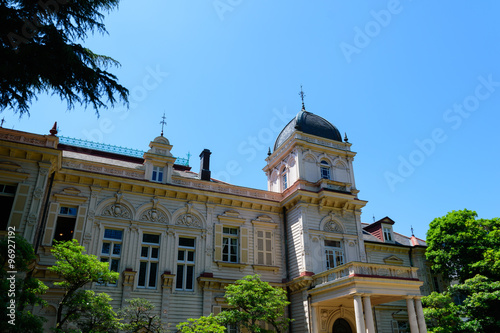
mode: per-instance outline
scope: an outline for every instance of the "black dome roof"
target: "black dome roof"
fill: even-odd
[[[303,110],[301,110],[283,129],[276,140],[274,147],[275,152],[292,134],[296,130],[301,132],[336,141],[343,142],[340,133],[336,127],[323,118],[310,112]]]

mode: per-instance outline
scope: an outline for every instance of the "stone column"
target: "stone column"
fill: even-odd
[[[360,295],[355,295],[353,296],[354,302],[355,318],[356,322],[356,332],[359,333],[366,333],[365,330],[365,324],[363,312],[362,300]],[[414,333],[413,330],[412,333]],[[419,332],[414,332],[417,333]]]
[[[373,314],[372,309],[370,296],[363,296],[364,312],[365,316],[366,328],[366,333],[375,333],[375,329],[374,325]]]
[[[419,331],[415,309],[414,299],[410,297],[409,296],[406,300],[407,304],[407,310],[409,319],[410,329],[411,333],[419,333]]]
[[[320,322],[319,307],[316,305],[311,305],[311,318],[312,328],[312,332],[319,332],[320,325],[319,320]]]
[[[416,299],[415,297],[415,306],[417,318],[418,325],[419,329],[419,333],[427,333],[427,330],[424,316],[423,311],[421,300],[418,296]]]

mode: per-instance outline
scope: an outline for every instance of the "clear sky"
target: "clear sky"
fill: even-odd
[[[237,185],[266,189],[266,177],[262,170],[267,151],[284,125],[300,110],[300,84],[304,87],[306,109],[332,122],[342,133],[346,132],[355,152],[354,171],[360,199],[369,200],[362,216],[364,223],[387,216],[396,221],[395,231],[408,234],[412,225],[416,236],[423,238],[433,218],[464,208],[474,210],[483,218],[498,217],[500,113],[500,1],[432,1],[428,0],[374,1],[319,1],[209,0],[205,1],[161,0],[140,1],[122,0],[119,8],[106,16],[105,23],[109,34],[90,36],[84,44],[95,52],[111,56],[121,63],[121,67],[111,70],[130,91],[130,110],[120,107],[100,111],[99,119],[92,109],[77,107],[71,111],[55,96],[42,95],[31,107],[31,116],[20,118],[10,110],[4,111],[5,127],[43,134],[57,121],[61,135],[146,150],[150,141],[161,132],[161,115],[165,112],[167,124],[165,134],[173,146],[173,154],[183,158],[190,151],[193,171],[199,170],[199,153],[206,147],[213,152],[211,162],[212,176]]]

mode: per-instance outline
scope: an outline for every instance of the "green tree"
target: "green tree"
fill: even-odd
[[[223,326],[222,319],[218,316],[214,316],[211,314],[208,316],[203,316],[199,318],[195,319],[188,319],[188,322],[182,322],[176,326],[179,331],[183,333],[225,333],[227,327]]]
[[[500,281],[492,281],[485,276],[476,275],[475,277],[467,280],[462,284],[449,286],[449,290],[441,294],[434,292],[430,295],[423,298],[424,310],[425,317],[429,322],[428,331],[436,333],[469,333],[478,332],[493,333],[500,332],[500,317],[497,312],[500,307]]]
[[[424,311],[426,318],[429,322],[429,332],[500,332],[500,322],[495,316],[500,305],[500,219],[477,219],[476,212],[468,210],[453,211],[442,217],[434,219],[431,223],[427,236],[428,247],[426,253],[427,259],[431,262],[433,271],[442,275],[444,279],[449,281],[456,280],[459,284],[451,285],[448,290],[440,294],[435,292],[428,296],[423,298],[423,303],[426,307]]]
[[[43,332],[43,324],[46,319],[35,315],[28,309],[32,306],[47,304],[40,296],[49,288],[39,280],[33,277],[35,258],[33,247],[20,235],[9,232],[8,236],[0,240],[0,296],[3,305],[0,308],[0,316],[4,319],[0,321],[0,332],[21,332],[28,333]],[[16,274],[8,273],[8,271],[17,271]]]
[[[289,303],[287,300],[286,291],[281,288],[274,288],[268,283],[261,280],[258,274],[253,276],[247,276],[226,287],[225,297],[230,308],[220,314],[225,322],[236,323],[245,327],[251,332],[266,332],[261,327],[261,323],[267,323],[273,326],[276,332],[284,332],[287,330],[291,320],[285,317],[285,308]]]
[[[453,211],[444,216],[434,219],[430,224],[427,234],[427,244],[426,257],[432,264],[432,269],[437,273],[442,274],[443,278],[449,281],[457,280],[461,283],[477,274],[483,275],[500,281],[500,218],[495,218],[490,220],[476,219],[476,212],[467,210]]]
[[[96,256],[85,254],[85,248],[79,244],[77,240],[74,239],[66,242],[58,242],[53,247],[52,252],[56,260],[56,264],[48,269],[53,272],[59,274],[63,281],[54,283],[55,285],[60,286],[64,289],[63,297],[58,306],[56,321],[56,329],[63,329],[64,324],[68,321],[74,321],[80,318],[91,315],[83,313],[90,311],[88,307],[81,305],[82,300],[99,305],[102,310],[102,300],[90,300],[91,294],[83,294],[78,290],[90,282],[113,283],[118,279],[119,274],[109,270],[108,263],[100,262]],[[94,295],[100,297],[107,297],[103,296]]]
[[[69,322],[74,322],[80,328],[82,333],[113,332],[118,332],[122,327],[120,322],[110,303],[112,299],[105,293],[101,293],[95,294],[95,292],[91,290],[78,290],[74,295],[68,305],[67,312]]]
[[[99,115],[98,109],[107,107],[105,101],[113,105],[120,99],[127,104],[128,90],[118,83],[116,76],[107,71],[110,66],[118,66],[118,62],[107,56],[96,54],[79,43],[87,37],[90,32],[106,33],[102,12],[108,12],[118,6],[119,0],[83,0],[79,1],[57,0],[42,0],[38,1],[24,0],[0,0],[0,16],[2,20],[0,27],[0,112],[8,107],[21,114],[29,113],[29,104],[39,93],[48,92],[59,95],[61,99],[67,100],[69,110],[77,103],[87,106],[91,104]]]
[[[126,300],[127,306],[118,311],[118,315],[123,318],[124,323],[122,329],[127,332],[142,332],[161,333],[165,331],[160,318],[154,311],[155,306],[145,299],[139,298],[133,298],[135,299]]]

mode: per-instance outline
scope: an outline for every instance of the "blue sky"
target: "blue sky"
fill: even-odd
[[[451,211],[465,208],[477,211],[481,218],[498,217],[499,158],[500,84],[500,2],[402,0],[398,1],[316,1],[211,0],[199,2],[180,0],[133,1],[123,0],[119,8],[106,16],[105,22],[109,35],[92,35],[83,43],[95,52],[111,56],[121,63],[121,67],[111,70],[130,91],[130,110],[120,107],[100,111],[100,118],[95,117],[94,110],[77,107],[71,111],[55,96],[43,95],[31,106],[31,117],[19,117],[10,110],[4,110],[5,127],[45,134],[57,120],[61,135],[146,150],[150,141],[161,132],[161,117],[164,111],[167,118],[165,135],[173,145],[173,154],[183,158],[190,151],[192,171],[198,171],[200,153],[205,147],[213,151],[211,163],[212,176],[238,185],[266,189],[266,179],[262,170],[267,151],[284,125],[300,110],[300,84],[304,86],[306,109],[327,119],[348,137],[358,155],[353,163],[360,198],[369,201],[361,216],[365,223],[388,216],[396,221],[395,230],[408,235],[412,225],[416,236],[423,238],[432,219]]]

